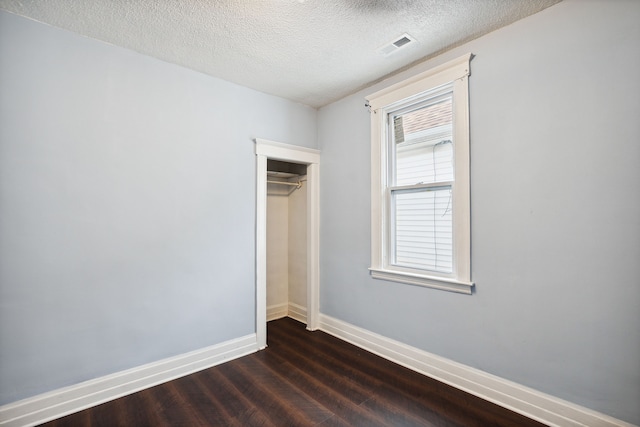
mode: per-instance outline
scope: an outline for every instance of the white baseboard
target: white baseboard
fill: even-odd
[[[267,307],[267,321],[270,321],[286,317],[290,317],[300,322],[305,323],[307,322],[307,313],[306,308],[294,303],[290,302],[288,303],[278,304]]]
[[[535,420],[551,426],[574,427],[580,426],[601,427],[611,427],[615,426],[634,427],[623,421],[538,391],[482,371],[427,352],[369,331],[331,317],[320,314],[320,329],[323,331],[401,365]]]
[[[24,427],[36,425],[71,414],[90,407],[190,374],[257,351],[258,347],[256,334],[252,334],[216,345],[162,360],[56,390],[9,404],[0,407],[0,427]]]
[[[301,306],[297,304],[289,302],[288,307],[288,316],[302,323],[307,323],[307,312],[306,307]]]
[[[271,321],[285,317],[288,315],[288,303],[284,303],[270,306],[267,307],[267,321]]]

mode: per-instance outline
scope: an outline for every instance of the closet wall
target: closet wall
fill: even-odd
[[[289,182],[302,181],[302,186],[298,188],[286,185],[269,183],[267,189],[267,320],[272,320],[283,317],[288,316],[306,323],[307,273],[307,250],[306,237],[307,195],[306,176],[299,176],[285,180]],[[284,180],[269,176],[268,181]]]

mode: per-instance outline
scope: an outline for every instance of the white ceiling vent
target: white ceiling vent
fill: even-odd
[[[410,44],[415,42],[415,39],[406,33],[396,38],[394,41],[389,43],[378,49],[379,53],[385,56],[387,56]]]

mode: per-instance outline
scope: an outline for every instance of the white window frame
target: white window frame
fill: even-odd
[[[372,143],[371,160],[372,165],[371,200],[371,223],[372,231],[370,272],[373,278],[422,286],[467,294],[471,294],[474,285],[471,279],[470,217],[469,138],[469,109],[468,80],[472,55],[470,53],[377,92],[366,97],[371,110],[371,131]],[[423,270],[399,267],[391,264],[390,226],[391,206],[387,196],[388,192],[389,157],[388,140],[388,114],[403,106],[410,105],[412,100],[421,101],[426,93],[446,84],[452,84],[453,94],[454,181],[452,187],[453,225],[453,271],[450,275]]]

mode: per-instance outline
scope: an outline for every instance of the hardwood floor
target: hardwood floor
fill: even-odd
[[[301,323],[285,318],[268,323],[268,349],[98,406],[45,424],[49,427],[78,426],[354,426],[541,426],[541,424],[483,400],[402,367],[322,332],[308,332]]]

